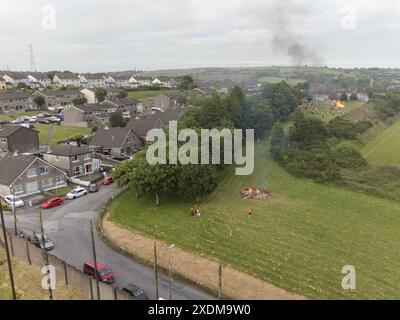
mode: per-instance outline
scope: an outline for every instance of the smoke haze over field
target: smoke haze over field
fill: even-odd
[[[400,32],[400,3],[395,0],[335,0],[324,1],[298,0],[131,0],[68,0],[0,0],[0,20],[5,27],[0,29],[0,69],[6,68],[24,70],[30,69],[29,44],[33,45],[37,67],[41,70],[61,69],[86,72],[119,70],[172,68],[280,65],[322,65],[349,67],[360,66],[400,67],[398,56],[400,45],[395,36]]]

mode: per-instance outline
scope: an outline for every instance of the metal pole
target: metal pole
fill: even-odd
[[[13,204],[13,214],[14,224],[14,228],[15,236],[18,236],[17,231],[17,220],[16,215],[15,198],[15,194],[14,187],[12,187]]]
[[[156,294],[156,298],[158,301],[159,297],[159,293],[158,280],[158,275],[157,258],[157,245],[155,240],[154,243],[154,270],[155,276]]]
[[[44,262],[46,266],[49,266],[49,261],[48,254],[45,247],[45,239],[42,214],[41,208],[39,208],[40,226],[41,228],[42,244],[41,243],[43,258],[44,258]],[[51,286],[51,283],[50,283],[48,288],[49,294],[49,299],[52,300],[53,300],[53,294]],[[48,275],[50,272],[50,270],[48,270]],[[51,281],[50,278],[49,281]]]
[[[218,271],[218,299],[221,300],[222,298],[222,266],[223,265],[219,264]]]
[[[16,300],[16,294],[14,282],[12,267],[10,255],[8,245],[7,235],[6,230],[3,213],[1,200],[0,203],[0,215],[2,227],[3,232],[4,242],[6,253],[8,268],[10,280],[10,284],[13,298],[13,300]]]
[[[169,300],[172,300],[172,276],[171,259],[171,250],[176,246],[173,244],[168,247],[168,262],[169,280]]]
[[[93,252],[94,268],[96,282],[97,296],[98,300],[100,300],[100,294],[99,277],[97,267],[97,259],[96,252],[94,234],[93,227],[93,223],[91,220],[90,223],[91,232],[92,248]]]

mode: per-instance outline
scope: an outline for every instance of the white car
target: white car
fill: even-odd
[[[10,208],[14,207],[14,203],[15,204],[15,208],[23,207],[24,206],[24,202],[19,198],[12,195],[7,195],[9,196],[4,197],[4,200]]]
[[[37,120],[39,119],[35,116],[30,116],[32,117],[27,117],[29,118],[29,122],[32,122],[30,123],[34,122],[33,123],[39,121]]]
[[[66,197],[68,199],[73,199],[86,195],[88,193],[86,189],[82,187],[77,187],[67,194]]]

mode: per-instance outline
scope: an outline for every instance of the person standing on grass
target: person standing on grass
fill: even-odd
[[[252,208],[248,208],[248,213],[247,211],[248,215],[249,216],[247,217],[251,219],[253,214],[253,209]]]

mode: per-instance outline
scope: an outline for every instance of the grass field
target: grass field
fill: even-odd
[[[150,98],[160,95],[164,93],[169,93],[176,92],[176,90],[165,89],[162,89],[158,90],[148,90],[136,91],[132,91],[128,92],[129,99],[130,98],[132,98],[139,101],[143,101],[142,102]]]
[[[176,244],[182,248],[221,260],[226,264],[270,282],[285,289],[314,298],[329,299],[400,298],[400,260],[397,255],[400,242],[400,204],[395,202],[331,186],[325,186],[292,177],[277,164],[268,158],[268,145],[264,143],[256,147],[256,168],[252,176],[240,176],[228,175],[213,194],[200,205],[202,215],[200,219],[190,218],[188,212],[193,203],[174,200],[165,201],[159,209],[154,208],[154,197],[136,199],[134,193],[130,191],[123,194],[110,205],[111,218],[116,221],[145,235]],[[242,200],[238,190],[245,185],[267,186],[274,194],[265,201]],[[354,265],[357,271],[357,290],[347,292],[341,288],[342,276],[341,271],[344,265]],[[247,219],[247,207],[253,207],[255,215],[252,219]]]
[[[376,137],[362,149],[362,155],[371,163],[385,165],[391,165],[395,166],[400,167],[400,143],[399,145],[400,137],[400,121],[397,121],[392,125]]]
[[[90,134],[92,130],[89,128],[73,127],[63,126],[53,125],[53,132],[50,144],[53,145],[57,144],[58,141],[70,138],[76,135],[83,135]],[[44,144],[48,133],[49,125],[43,124],[34,124],[35,128],[39,133],[39,138],[40,144]]]
[[[345,109],[343,114],[341,111],[336,111],[333,113],[330,112],[330,108],[331,104],[327,102],[326,103],[322,102],[318,102],[320,103],[317,103],[319,109],[319,113],[317,114],[313,114],[319,117],[326,122],[328,122],[334,118],[338,116],[342,116],[346,114],[350,113],[359,108],[365,107],[365,103],[361,102],[346,102],[345,105]]]
[[[41,268],[28,264],[17,259],[13,259],[13,270],[17,296],[17,300],[48,300],[48,291],[43,289],[41,286],[42,277]],[[1,246],[0,251],[0,271],[0,300],[10,300],[12,297],[11,291],[9,283],[7,263],[6,263],[4,250]],[[85,295],[80,291],[62,284],[60,279],[60,282],[57,282],[56,289],[52,291],[54,299],[59,300],[71,300],[78,299],[80,300],[87,299]]]

